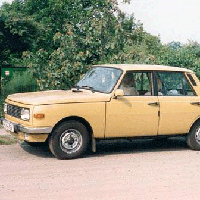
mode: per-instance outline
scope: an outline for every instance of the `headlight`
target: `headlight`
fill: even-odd
[[[24,107],[21,111],[21,119],[24,120],[28,121],[30,118],[30,110],[25,108]]]
[[[4,113],[7,114],[7,104],[5,102],[4,107]]]

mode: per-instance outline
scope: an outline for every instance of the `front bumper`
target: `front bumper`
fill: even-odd
[[[4,127],[7,131],[12,132],[9,130],[7,130],[7,128],[3,125],[7,123],[13,124],[15,134],[16,133],[21,132],[29,134],[33,133],[34,134],[38,134],[42,133],[47,134],[51,133],[51,132],[53,128],[51,127],[40,127],[34,128],[22,126],[21,124],[14,123],[7,120],[3,118],[1,118],[1,123]]]
[[[14,123],[3,118],[1,118],[1,123],[7,132],[9,132],[13,135],[15,135],[18,139],[23,140],[25,140],[31,142],[44,142],[47,138],[50,133],[51,133],[53,128],[51,127],[27,127],[23,126],[20,124]]]

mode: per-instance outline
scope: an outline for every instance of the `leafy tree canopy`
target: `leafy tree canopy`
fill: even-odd
[[[40,89],[46,89],[69,88],[76,82],[80,75],[88,69],[84,66],[100,63],[136,63],[159,64],[192,68],[200,75],[199,70],[200,47],[198,43],[192,42],[184,46],[178,42],[173,42],[167,45],[163,45],[158,37],[145,32],[142,24],[136,22],[134,16],[127,16],[118,9],[117,4],[117,0],[14,0],[12,4],[4,4],[0,10],[0,46],[1,50],[0,57],[1,61],[5,63],[11,62],[26,66],[28,66],[37,79]]]

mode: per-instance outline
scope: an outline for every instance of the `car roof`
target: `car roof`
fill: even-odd
[[[193,73],[193,71],[185,68],[175,67],[160,65],[156,65],[140,64],[102,64],[100,65],[96,65],[94,66],[107,67],[118,68],[123,70],[124,71],[140,70],[142,71],[146,70],[159,71],[169,71],[184,72],[188,72]]]

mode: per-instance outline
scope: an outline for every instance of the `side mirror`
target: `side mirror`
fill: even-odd
[[[121,89],[117,89],[114,94],[115,98],[119,97],[120,96],[124,96],[124,91]]]

